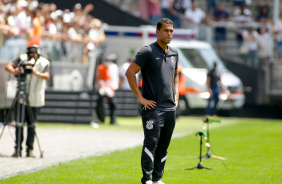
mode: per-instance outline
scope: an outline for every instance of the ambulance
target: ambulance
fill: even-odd
[[[192,30],[186,29],[174,29],[173,39],[169,45],[177,49],[179,56],[179,63],[182,67],[181,71],[184,77],[185,85],[182,90],[182,97],[179,102],[179,106],[182,114],[187,115],[194,109],[202,109],[206,108],[209,97],[206,82],[208,70],[212,68],[213,62],[217,62],[217,68],[220,73],[222,83],[225,87],[225,91],[222,91],[220,95],[220,101],[218,105],[218,109],[227,110],[231,112],[236,109],[240,109],[243,105],[245,101],[245,96],[243,92],[243,85],[241,81],[237,76],[227,69],[222,61],[209,43],[193,39],[195,36]],[[156,32],[156,28],[152,26],[129,27],[125,26],[105,26],[106,40],[106,54],[111,53],[116,53],[118,56],[118,64],[120,65],[125,62],[130,58],[133,58],[134,56],[143,46],[148,45],[156,41],[157,37]]]

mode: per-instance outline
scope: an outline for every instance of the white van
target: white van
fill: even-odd
[[[243,92],[243,86],[240,79],[226,68],[223,63],[209,43],[194,40],[194,35],[192,31],[187,29],[174,29],[174,35],[173,39],[169,45],[177,49],[179,54],[179,61],[183,68],[182,72],[185,77],[185,83],[186,91],[185,98],[181,100],[179,104],[182,113],[187,114],[190,109],[206,108],[209,95],[206,83],[208,69],[212,68],[214,60],[217,62],[217,68],[220,72],[222,82],[226,89],[220,95],[220,101],[218,105],[219,109],[229,110],[240,109],[243,105],[245,101],[245,96]],[[106,53],[110,53],[115,52],[118,56],[118,63],[119,65],[128,60],[129,57],[133,57],[143,46],[148,45],[156,41],[156,28],[151,26],[132,27],[114,26],[105,26],[106,38]]]

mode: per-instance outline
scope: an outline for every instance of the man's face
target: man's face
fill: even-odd
[[[161,29],[156,31],[158,40],[165,44],[169,44],[172,39],[173,35],[173,25],[171,24],[162,23],[164,24],[162,25]]]
[[[28,56],[28,60],[35,59],[36,59],[36,54],[34,53],[29,53]]]
[[[218,11],[222,12],[224,8],[223,5],[218,5]]]

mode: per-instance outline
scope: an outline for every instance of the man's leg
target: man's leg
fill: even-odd
[[[213,96],[212,96],[208,99],[208,103],[206,109],[206,113],[204,114],[209,115],[211,114],[211,110],[210,105],[213,98]]]
[[[116,102],[114,97],[107,97],[107,100],[109,104],[110,112],[110,124],[117,124],[116,119]]]
[[[160,118],[160,125],[161,125],[163,120],[164,120],[163,125],[165,125],[161,128],[160,129],[160,136],[159,140],[155,153],[154,170],[152,174],[152,181],[158,181],[162,178],[164,171],[165,164],[167,156],[167,150],[169,146],[173,132],[175,125],[176,116],[176,112],[174,111],[164,111],[162,115],[158,118]]]
[[[217,115],[217,105],[219,101],[219,96],[220,90],[218,87],[214,89],[212,89],[213,93],[214,106],[212,111],[211,115]]]
[[[98,117],[100,121],[104,123],[105,119],[105,115],[104,102],[104,96],[103,96],[99,94],[96,107],[97,117]]]
[[[27,138],[26,143],[27,149],[27,153],[31,150],[33,150],[34,139],[35,135],[35,124],[37,119],[37,115],[39,111],[39,108],[33,107],[31,109],[34,120],[33,118],[33,123],[32,120],[29,116],[26,109],[26,113],[27,127],[28,125],[27,130]]]
[[[15,145],[15,149],[17,150],[19,144],[20,148],[20,152],[22,149],[23,135],[23,127],[17,127],[16,125],[16,131],[15,132],[16,136]],[[19,136],[19,130],[21,134],[19,139]]]
[[[142,183],[145,183],[146,181],[151,180],[151,174],[153,173],[154,165],[154,158],[155,152],[159,138],[160,132],[160,128],[158,122],[159,121],[158,116],[158,112],[150,110],[143,110],[142,113],[142,119],[144,134],[144,141],[142,151],[141,160],[141,164],[143,176],[141,180]]]

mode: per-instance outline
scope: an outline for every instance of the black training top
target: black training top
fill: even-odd
[[[152,109],[157,110],[168,111],[175,110],[175,99],[174,78],[174,74],[178,67],[178,54],[177,50],[172,48],[168,46],[166,55],[164,50],[155,42],[148,46],[143,47],[136,55],[132,62],[134,62],[141,67],[141,71],[143,79],[142,93],[143,97],[149,100],[152,100],[156,102],[156,107]]]
[[[221,85],[219,84],[220,78],[219,73],[216,71],[218,70],[212,69],[208,72],[207,76],[208,75],[210,78],[210,87],[213,88],[219,87]]]

